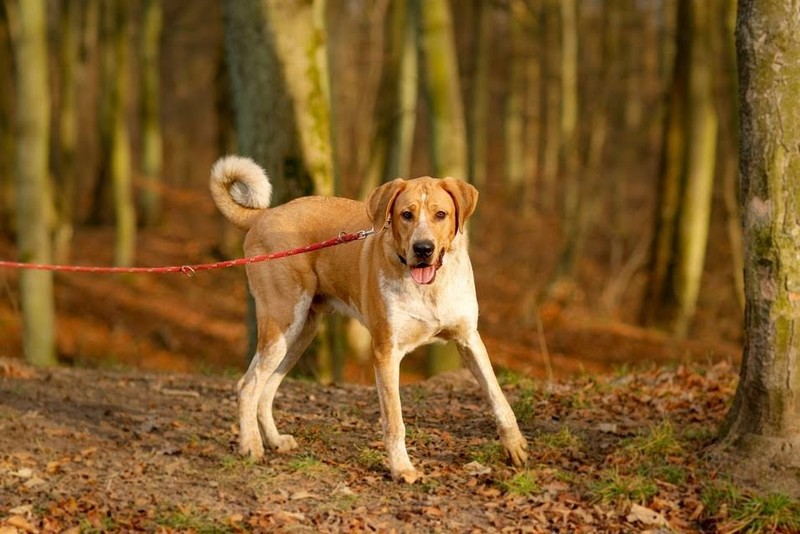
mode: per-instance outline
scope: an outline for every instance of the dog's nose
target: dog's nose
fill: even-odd
[[[430,240],[423,240],[413,244],[412,248],[416,256],[421,259],[427,259],[431,257],[434,251],[435,247],[434,243]]]

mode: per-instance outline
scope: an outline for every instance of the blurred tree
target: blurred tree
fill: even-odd
[[[505,154],[504,158],[505,192],[511,203],[519,199],[525,188],[525,179],[524,154],[527,148],[525,136],[526,130],[525,110],[526,98],[529,88],[526,82],[527,50],[528,44],[532,37],[527,30],[528,22],[528,8],[526,0],[514,0],[509,5],[510,43],[511,49],[508,70],[508,93],[505,101],[504,118],[504,140]]]
[[[410,0],[392,0],[385,18],[384,61],[374,113],[374,120],[377,126],[373,141],[369,166],[365,178],[361,184],[359,196],[364,198],[381,183],[400,177],[409,177],[411,154],[416,118],[418,95],[418,64],[414,25],[410,11]]]
[[[0,124],[0,227],[2,231],[12,233],[15,227],[14,216],[14,175],[13,171],[14,159],[14,137],[12,99],[12,94],[14,76],[13,71],[11,43],[7,18],[4,3],[0,1],[0,81]]]
[[[128,266],[133,264],[136,244],[136,216],[132,182],[131,151],[126,112],[129,80],[129,3],[123,0],[101,0],[99,30],[101,102],[98,116],[100,140],[100,169],[94,192],[91,219],[96,222],[105,220],[110,196],[115,222],[116,234],[114,256],[114,264],[118,266]]]
[[[160,41],[163,17],[161,0],[145,0],[142,6],[141,17],[140,68],[140,89],[139,93],[140,107],[141,153],[141,176],[142,180],[139,201],[143,226],[154,227],[160,222],[162,214],[161,197],[162,139],[160,113],[160,80],[159,73]]]
[[[543,0],[541,14],[541,71],[542,89],[541,93],[542,129],[539,139],[539,204],[545,211],[555,212],[558,204],[556,199],[559,151],[561,144],[560,115],[561,84],[560,75],[560,61],[561,47],[559,38],[560,32],[560,12],[558,0]]]
[[[771,471],[800,466],[797,451],[800,446],[800,359],[800,258],[797,253],[797,237],[800,233],[800,204],[797,200],[800,187],[800,70],[800,21],[795,0],[740,0],[736,32],[741,102],[741,210],[743,214],[745,252],[746,332],[740,378],[734,401],[722,430],[723,442],[754,463]]]
[[[467,153],[465,124],[450,6],[447,0],[414,0],[418,29],[418,43],[422,60],[421,66],[424,93],[430,120],[430,150],[433,175],[439,177],[451,176],[463,179],[467,178]],[[430,376],[460,367],[460,358],[454,344],[449,342],[447,345],[432,345],[429,349],[427,360],[427,371]]]
[[[490,61],[492,48],[493,9],[492,4],[483,0],[472,0],[474,42],[472,55],[474,60],[471,76],[472,86],[472,94],[467,116],[467,134],[469,149],[468,174],[467,179],[480,189],[487,183],[488,164],[487,157],[488,142]]]
[[[714,15],[712,3],[698,0],[679,0],[678,5],[678,41],[665,137],[659,201],[661,208],[657,222],[645,314],[647,323],[665,326],[680,338],[686,336],[696,308],[708,237],[717,134],[717,118],[714,106],[713,83],[709,36]]]
[[[83,5],[79,2],[64,2],[59,4],[59,32],[58,55],[59,81],[60,94],[58,99],[57,116],[58,131],[54,167],[54,176],[56,176],[54,201],[56,219],[55,224],[53,256],[58,263],[65,263],[69,260],[73,229],[77,180],[76,155],[78,136],[77,83],[81,66],[79,58],[80,10]]]
[[[46,0],[12,0],[6,2],[14,49],[16,90],[16,169],[18,246],[20,262],[50,263],[52,256],[50,233],[53,213],[51,184],[49,179],[50,95],[48,81],[47,18]],[[23,345],[25,356],[34,365],[52,365],[57,363],[55,348],[55,318],[52,273],[46,271],[22,270],[19,276],[23,330]]]

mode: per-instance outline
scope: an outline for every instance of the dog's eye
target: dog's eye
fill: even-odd
[[[441,211],[437,211],[435,215],[436,219],[441,220],[445,219],[447,215],[448,214],[444,211],[440,210]]]
[[[413,220],[414,216],[412,212],[408,210],[406,210],[401,213],[401,216],[404,220],[409,221]]]

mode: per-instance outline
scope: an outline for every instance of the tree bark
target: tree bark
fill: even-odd
[[[510,201],[519,200],[524,189],[525,173],[523,156],[526,146],[525,134],[526,68],[526,43],[529,38],[525,30],[525,17],[527,9],[524,0],[517,0],[510,3],[510,30],[511,52],[509,60],[509,70],[507,87],[508,91],[504,109],[505,155],[504,161],[505,173],[505,193]]]
[[[559,39],[559,3],[555,0],[544,0],[542,11],[542,36],[541,73],[542,79],[541,106],[543,121],[543,130],[539,138],[540,168],[539,173],[541,194],[539,205],[546,211],[553,213],[557,211],[558,203],[556,199],[559,149],[561,145],[560,114],[561,83],[559,69],[560,48]]]
[[[17,128],[16,153],[18,244],[20,262],[50,263],[52,256],[49,234],[53,215],[48,166],[50,126],[47,35],[46,30],[47,12],[45,0],[15,0],[6,4],[14,26],[14,52],[16,63],[16,118]],[[36,365],[52,365],[57,363],[55,349],[55,318],[52,273],[46,271],[22,270],[19,275],[23,328],[23,346],[26,359]]]
[[[800,16],[795,2],[788,0],[740,0],[736,33],[740,91],[741,210],[743,215],[745,255],[746,332],[739,386],[722,432],[724,443],[758,464],[797,467],[800,463],[796,452],[800,446],[800,365],[797,356],[800,351],[800,263],[797,252],[797,236],[800,232],[800,205],[797,201],[800,190],[800,95]]]
[[[142,7],[140,62],[141,67],[140,80],[141,162],[140,167],[142,180],[139,199],[141,211],[142,225],[148,227],[156,226],[160,222],[162,213],[161,200],[162,139],[160,117],[160,78],[159,71],[160,41],[163,17],[161,0],[145,0]]]

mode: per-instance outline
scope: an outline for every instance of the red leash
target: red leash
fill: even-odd
[[[350,242],[362,240],[374,233],[374,229],[370,229],[347,234],[343,233],[336,237],[328,240],[285,251],[213,263],[205,264],[159,267],[105,267],[54,265],[4,261],[0,261],[0,268],[40,270],[59,272],[86,273],[123,273],[127,274],[136,273],[160,274],[165,273],[182,273],[191,278],[197,271],[202,271],[240,266],[273,260],[315,251]]]

